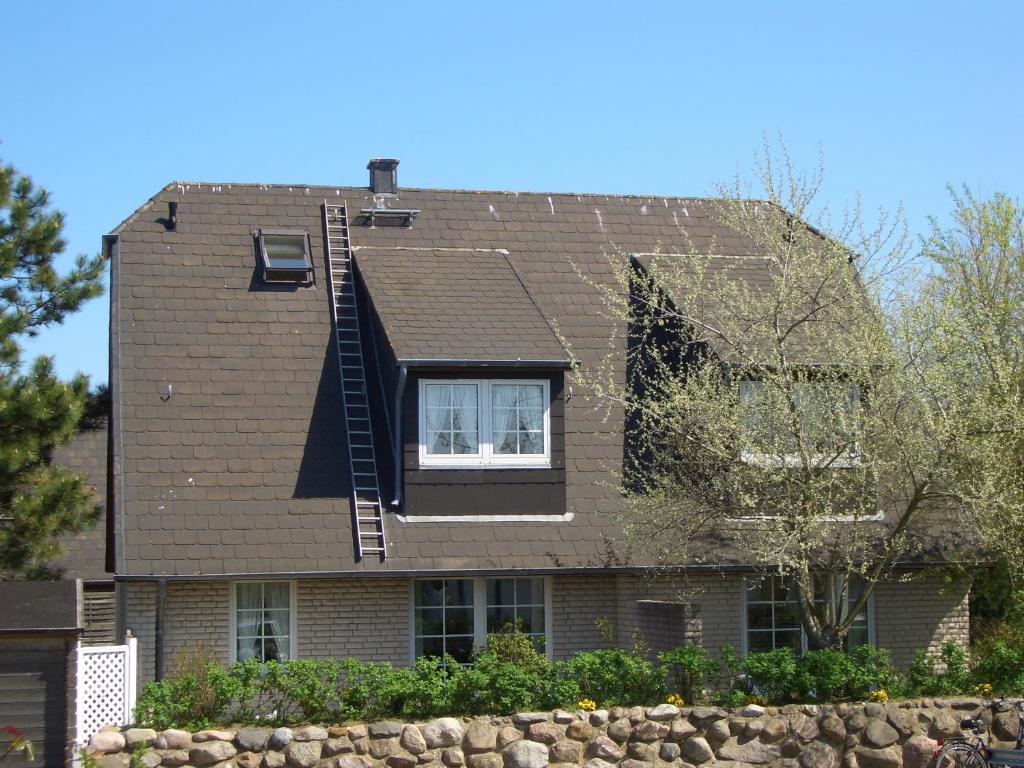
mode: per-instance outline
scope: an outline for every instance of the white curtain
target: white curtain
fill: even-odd
[[[516,385],[493,385],[492,390],[492,436],[495,454],[519,454],[518,443],[518,389]]]
[[[478,427],[478,394],[476,385],[451,385],[451,395],[452,453],[459,454],[476,454],[479,450]]]

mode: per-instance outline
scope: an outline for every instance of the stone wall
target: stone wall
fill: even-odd
[[[186,731],[106,728],[92,738],[90,747],[101,768],[126,768],[131,750],[145,750],[140,761],[145,768],[194,766],[198,768],[439,768],[542,768],[546,766],[596,768],[757,768],[927,768],[940,739],[960,735],[959,721],[980,711],[981,700],[964,698],[883,704],[789,705],[780,708],[751,705],[732,712],[712,707],[679,708],[669,704],[645,709],[640,707],[593,711],[523,713],[508,717],[444,718],[418,724],[391,722],[324,727],[313,725],[295,728]],[[1005,741],[1015,738],[1017,721],[1013,711],[997,714],[992,728],[996,738]]]

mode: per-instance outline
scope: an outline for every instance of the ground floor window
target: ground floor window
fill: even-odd
[[[482,577],[484,578],[419,580],[413,582],[412,611],[412,657],[449,655],[463,663],[470,662],[474,646],[483,646],[488,633],[497,632],[509,627],[517,627],[532,638],[539,651],[550,652],[550,608],[549,579],[544,577],[528,578]]]
[[[746,579],[744,591],[744,640],[746,653],[768,651],[789,646],[799,653],[807,649],[807,642],[800,623],[796,595],[787,579],[774,575],[756,579]],[[872,642],[873,636],[872,615],[872,601],[870,597],[863,609],[855,616],[846,639],[847,649]],[[862,585],[856,583],[850,591],[848,602],[851,606],[861,594]],[[823,594],[822,584],[816,592]]]
[[[283,661],[295,657],[294,644],[294,584],[290,582],[238,582],[233,585],[232,600],[232,649],[234,660]]]

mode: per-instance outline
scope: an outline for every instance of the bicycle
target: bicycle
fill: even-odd
[[[1015,747],[1011,749],[996,749],[989,747],[989,738],[981,736],[986,724],[978,717],[967,718],[960,721],[961,729],[973,731],[975,735],[973,739],[962,736],[940,742],[941,748],[936,752],[935,768],[989,768],[989,766],[1010,766],[1014,768],[1024,768],[1024,699],[1013,703],[1018,719],[1018,729]],[[1002,698],[987,705],[994,715],[1008,699]]]

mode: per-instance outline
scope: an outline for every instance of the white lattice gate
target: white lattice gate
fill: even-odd
[[[79,646],[77,650],[77,689],[76,706],[77,742],[84,745],[101,727],[111,724],[121,726],[131,722],[136,700],[137,656],[137,639],[129,635],[125,645],[91,646]]]

